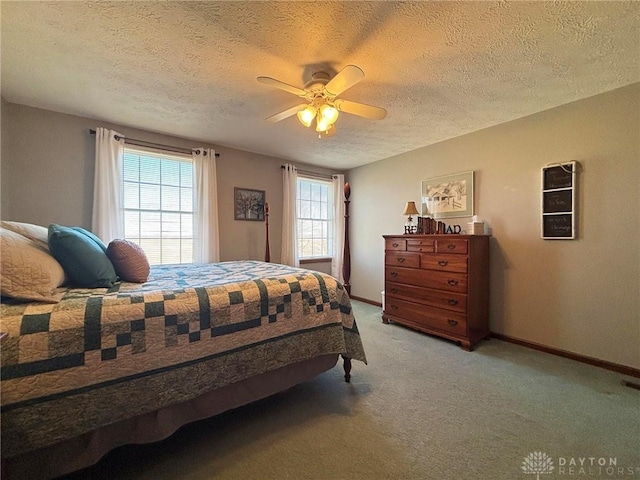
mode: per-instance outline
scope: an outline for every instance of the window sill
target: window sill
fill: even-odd
[[[300,259],[299,262],[302,266],[304,264],[319,263],[331,263],[333,258],[329,257],[319,257],[317,258],[308,258]]]

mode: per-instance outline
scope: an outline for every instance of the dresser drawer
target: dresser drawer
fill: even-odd
[[[390,239],[385,239],[385,250],[390,251],[407,251],[407,239],[402,239],[392,238]]]
[[[385,281],[414,285],[460,293],[467,293],[467,276],[463,274],[443,272],[430,272],[429,275],[425,275],[425,271],[421,269],[415,269],[400,267],[386,266],[385,271]]]
[[[385,296],[391,298],[391,297],[419,303],[465,314],[467,313],[467,296],[463,294],[430,289],[411,285],[404,285],[391,282],[385,282]]]
[[[439,253],[468,254],[468,240],[464,239],[439,239],[436,241],[435,252]]]
[[[420,260],[420,266],[424,269],[462,273],[467,273],[467,257],[460,255],[430,254],[422,254]]]
[[[436,308],[426,306],[393,298],[389,298],[386,302],[385,313],[392,318],[396,316],[422,326],[462,336],[467,335],[467,323],[466,316],[461,314]]]
[[[409,251],[416,252],[429,253],[435,251],[435,240],[431,239],[407,239],[407,250]]]
[[[420,255],[416,253],[387,253],[385,256],[385,265],[401,266],[413,268],[419,268],[420,259]]]

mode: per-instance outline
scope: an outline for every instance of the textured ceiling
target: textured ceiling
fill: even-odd
[[[307,163],[342,169],[354,167],[640,81],[640,3],[636,2],[84,2],[2,2],[1,95],[8,101]],[[263,119],[300,102],[294,95],[257,83],[256,76],[269,76],[301,88],[316,70],[338,71],[350,63],[364,69],[365,79],[340,97],[387,108],[386,120],[371,120],[343,113],[337,121],[338,133],[332,138],[318,139],[313,130],[304,128],[294,116],[273,125]]]

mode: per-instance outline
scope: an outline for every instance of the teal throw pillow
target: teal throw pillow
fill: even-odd
[[[102,250],[105,254],[107,250],[107,246],[101,239],[91,232],[81,227],[69,227],[76,231],[86,236],[95,242]]]
[[[48,227],[48,239],[50,252],[53,256],[62,266],[69,278],[71,286],[87,288],[111,287],[118,280],[113,265],[106,254],[106,246],[97,236],[79,227],[67,227],[53,224]]]

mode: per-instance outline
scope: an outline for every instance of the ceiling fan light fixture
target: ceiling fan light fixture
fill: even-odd
[[[332,78],[325,72],[316,72],[312,75],[312,79],[305,84],[303,90],[270,77],[261,76],[257,78],[258,82],[285,91],[303,99],[307,102],[294,106],[267,118],[268,122],[278,122],[295,115],[305,127],[310,127],[315,122],[315,129],[319,138],[331,137],[336,134],[335,126],[340,112],[378,120],[385,118],[388,112],[383,108],[337,98],[364,78],[364,73],[359,67],[352,65],[347,65]]]
[[[323,119],[330,125],[334,124],[338,118],[339,112],[336,108],[326,103],[320,107],[320,112]]]
[[[319,132],[323,132],[328,130],[331,125],[320,113],[317,117],[316,126],[316,131]]]
[[[305,108],[297,113],[298,119],[305,127],[309,127],[316,116],[317,112],[315,108],[311,104]]]
[[[329,126],[327,130],[322,132],[318,132],[318,137],[319,139],[331,137],[335,135],[337,130],[336,126],[337,125],[333,124]]]

